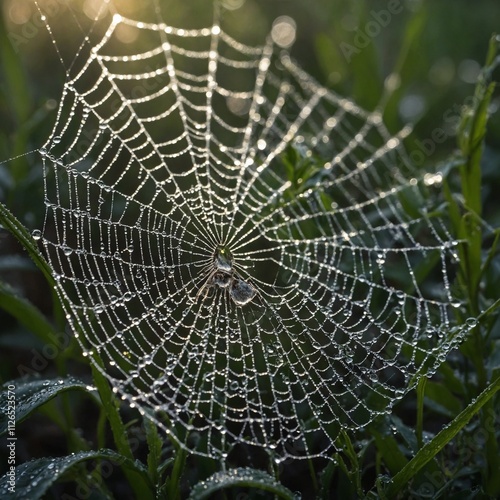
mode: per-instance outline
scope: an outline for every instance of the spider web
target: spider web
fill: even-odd
[[[103,371],[116,393],[171,434],[184,448],[209,457],[224,457],[234,448],[264,447],[282,458],[325,456],[342,429],[358,430],[386,412],[414,386],[418,377],[431,374],[468,331],[451,325],[452,298],[447,268],[457,257],[457,245],[439,218],[425,215],[430,189],[441,182],[441,173],[415,175],[402,144],[410,129],[393,136],[383,124],[380,110],[369,112],[318,84],[269,39],[263,47],[248,46],[235,40],[216,23],[207,29],[185,30],[160,23],[143,23],[115,15],[101,41],[78,55],[84,62],[67,77],[52,135],[40,151],[44,166],[46,216],[43,232],[37,231],[55,274],[58,292],[67,306],[67,317],[87,356],[100,356]],[[115,34],[120,25],[134,31],[138,40],[133,46],[120,43]],[[227,252],[226,287],[215,283],[221,252]],[[236,286],[242,283],[254,293],[243,305],[235,299]]]

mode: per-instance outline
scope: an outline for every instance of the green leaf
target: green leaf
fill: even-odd
[[[500,377],[493,382],[469,405],[447,426],[440,431],[434,438],[420,449],[417,453],[405,466],[401,471],[394,476],[385,493],[388,498],[394,498],[403,488],[417,473],[420,469],[436,456],[470,420],[495,394],[500,388]]]
[[[42,272],[51,286],[51,287],[55,288],[56,283],[52,276],[52,273],[50,267],[38,249],[37,245],[26,228],[7,208],[3,203],[0,203],[0,223],[15,236],[28,253],[36,265]]]
[[[102,361],[95,352],[92,357],[92,363],[91,365],[94,382],[98,390],[102,405],[107,418],[110,424],[115,444],[120,454],[130,460],[134,459],[132,450],[130,444],[127,430],[123,422],[119,412],[119,402],[111,389],[108,381],[101,371]],[[124,472],[137,498],[152,498],[148,496],[142,490],[141,484],[135,480],[134,476],[125,470]]]
[[[53,484],[60,480],[64,480],[64,475],[77,465],[90,460],[106,460],[125,469],[137,479],[143,486],[141,498],[146,499],[153,499],[152,488],[148,478],[146,469],[140,462],[131,460],[111,450],[104,449],[97,451],[82,452],[63,457],[46,457],[34,460],[18,466],[15,471],[15,492],[10,489],[9,476],[5,475],[0,479],[0,497],[5,500],[11,499],[26,498],[34,500],[42,498]]]
[[[187,453],[184,449],[179,446],[174,446],[176,449],[175,457],[172,464],[172,472],[168,478],[162,486],[161,491],[166,494],[166,498],[173,499],[180,499],[180,494],[181,478],[186,465]]]
[[[133,454],[129,444],[128,435],[118,410],[117,400],[110,388],[108,381],[104,376],[99,368],[92,363],[92,370],[94,382],[98,390],[101,401],[107,417],[110,424],[116,446],[120,454],[128,458],[133,459]],[[101,367],[102,363],[94,353],[94,362]]]
[[[444,385],[451,391],[456,394],[461,396],[465,396],[466,392],[464,384],[462,380],[458,378],[453,368],[449,365],[445,363],[446,364],[441,365],[439,369],[440,374],[443,376],[444,381]],[[458,411],[454,414],[458,414]]]
[[[340,53],[338,40],[332,40],[332,31],[327,34],[321,32],[316,38],[315,42],[316,56],[323,72],[327,76],[332,74],[335,78],[334,83],[338,83],[344,79],[347,72],[346,61],[342,54]]]
[[[383,434],[373,430],[371,433],[375,440],[378,452],[381,454],[385,464],[391,473],[395,474],[400,471],[403,466],[407,464],[407,459],[401,451],[397,442],[392,435]]]
[[[340,467],[349,479],[349,481],[356,490],[358,496],[362,496],[361,475],[361,468],[359,462],[358,455],[347,433],[343,429],[339,435],[336,442],[337,448],[342,450],[342,451],[349,459],[350,465],[349,469],[339,453],[335,457],[338,462]]]
[[[439,405],[442,409],[441,413],[453,418],[455,416],[463,409],[462,404],[450,391],[446,385],[439,383],[428,381],[427,384],[425,396]]]
[[[78,389],[90,393],[88,386],[83,382],[70,377],[65,379],[39,380],[15,380],[5,383],[2,387],[0,408],[2,408],[0,416],[0,435],[6,433],[8,429],[7,411],[14,402],[15,408],[16,424],[22,421],[26,418],[34,411],[58,395],[66,391]],[[12,390],[8,387],[15,387]]]
[[[148,446],[148,454],[147,461],[149,473],[153,484],[158,484],[159,480],[160,466],[162,446],[162,441],[159,435],[156,424],[146,417],[143,422],[144,424]]]
[[[321,486],[318,497],[322,499],[322,500],[326,500],[330,498],[330,489],[334,473],[338,467],[338,464],[336,460],[331,460],[321,473],[320,478],[320,484]]]
[[[353,92],[353,97],[356,102],[367,109],[374,109],[379,103],[383,88],[379,63],[379,58],[375,47],[374,40],[370,38],[368,43],[365,47],[361,48],[356,47],[349,62],[349,66],[352,72],[354,84]],[[361,26],[366,26],[369,21],[371,21],[366,4],[363,2],[356,5]],[[365,82],[370,82],[369,86]]]
[[[195,485],[190,494],[189,499],[196,500],[201,500],[207,498],[211,498],[217,492],[224,489],[234,487],[254,488],[268,491],[281,498],[289,500],[294,500],[295,497],[293,493],[275,480],[272,476],[263,471],[249,468],[238,468],[216,473],[206,480]]]
[[[483,153],[484,140],[489,116],[489,107],[496,83],[490,81],[492,72],[498,63],[495,58],[497,50],[497,44],[495,36],[491,41],[485,67],[476,87],[472,109],[467,109],[462,118],[459,128],[458,143],[464,157],[464,161],[460,168],[462,184],[462,190],[466,206],[477,215],[481,215],[482,207],[481,190],[482,178],[481,161]],[[473,244],[475,240],[470,237],[469,244]],[[482,239],[477,238],[479,246]]]
[[[401,419],[395,415],[391,415],[390,419],[395,428],[397,432],[403,439],[408,448],[413,451],[416,452],[419,448],[414,428],[409,426],[405,425]]]
[[[416,390],[417,394],[417,421],[416,432],[417,442],[420,449],[423,443],[423,414],[424,400],[425,388],[427,384],[427,377],[422,377],[418,382]]]
[[[45,343],[50,343],[58,336],[53,326],[39,310],[26,299],[18,295],[17,291],[7,284],[0,281],[0,307],[13,316],[24,326],[30,331],[35,334]]]

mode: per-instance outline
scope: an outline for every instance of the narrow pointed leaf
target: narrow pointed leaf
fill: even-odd
[[[77,465],[90,460],[107,460],[112,464],[123,468],[134,475],[135,480],[142,483],[142,499],[153,499],[151,486],[148,480],[147,472],[140,462],[131,460],[111,450],[104,449],[97,451],[82,452],[62,457],[46,457],[30,461],[17,467],[15,474],[15,486],[13,490],[9,481],[9,476],[5,475],[0,479],[0,498],[5,500],[25,498],[35,500],[43,497],[52,485],[62,479],[64,475]]]
[[[52,342],[54,337],[57,337],[57,333],[53,326],[39,310],[25,298],[19,296],[16,290],[7,284],[0,281],[0,307],[14,317],[31,332],[37,335],[43,342],[48,343]]]
[[[6,409],[10,401],[15,401],[15,408],[16,424],[22,421],[26,418],[34,411],[58,395],[69,390],[82,390],[86,392],[90,392],[89,387],[83,382],[74,378],[66,378],[38,380],[16,380],[5,383],[2,387],[0,409],[0,436],[7,432],[8,424]],[[9,391],[8,386],[15,386],[14,391]],[[12,393],[16,398],[11,398]]]

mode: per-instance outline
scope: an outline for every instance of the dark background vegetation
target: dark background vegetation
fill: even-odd
[[[237,38],[261,44],[277,16],[291,16],[297,22],[297,38],[291,51],[294,58],[321,83],[371,109],[379,102],[385,88],[392,88],[385,115],[387,126],[395,133],[408,121],[417,122],[409,147],[418,168],[434,167],[456,149],[455,129],[464,105],[470,105],[475,83],[484,61],[492,33],[500,30],[500,2],[493,0],[450,0],[396,1],[403,12],[390,15],[390,21],[374,36],[366,35],[370,25],[391,2],[374,0],[225,0],[228,7],[242,7],[224,12],[223,28]],[[61,62],[31,0],[3,0],[0,6],[0,161],[38,149],[50,134],[65,76]],[[45,353],[43,341],[5,312],[0,310],[0,378],[4,382],[30,372],[39,372],[45,377],[57,374],[62,369],[90,380],[88,365],[82,362],[77,346],[61,331],[61,344],[53,351]],[[73,420],[57,425],[57,416],[63,412],[54,401],[36,417],[18,426],[18,461],[68,454],[82,439],[93,443],[98,410],[88,397],[75,395],[67,400]],[[478,422],[472,422],[467,430],[440,455],[435,466],[420,477],[421,488],[412,493],[415,497],[482,498],[484,460]],[[30,230],[42,227],[44,214],[42,169],[39,155],[28,155],[0,164],[0,199]],[[6,231],[0,231],[0,280],[15,288],[38,307],[52,321],[62,325],[53,315],[50,289],[42,276],[16,242]],[[483,215],[488,227],[497,227],[500,223],[500,98],[497,91],[493,98],[483,161]],[[69,6],[76,11],[83,30],[92,25],[81,9],[92,15],[98,2],[44,0],[39,2],[53,30],[63,61],[69,64],[81,39]],[[431,436],[468,404],[467,395],[454,393],[437,374],[435,385],[430,384],[425,411],[424,430]],[[162,1],[164,21],[175,26],[208,26],[212,18],[212,1]],[[314,482],[305,464],[292,464],[282,474],[283,483],[306,498],[313,498]],[[334,478],[330,498],[357,496],[351,478],[339,472]],[[500,280],[500,261],[494,259],[483,289],[486,301],[497,297]],[[376,472],[377,450],[371,450],[365,464],[359,466],[364,489],[372,488]],[[203,478],[211,469],[195,459],[188,463],[186,484]],[[412,394],[395,409],[409,427],[414,426],[414,400]],[[123,13],[133,17],[146,16],[147,9],[139,0],[122,0]],[[500,364],[500,341],[494,337],[486,361],[493,369]],[[113,492],[118,497],[127,495],[123,477],[114,477]],[[144,441],[140,426],[136,424],[138,456],[144,455]],[[450,185],[458,191],[459,183],[456,172],[450,172]],[[2,446],[0,472],[5,463]]]

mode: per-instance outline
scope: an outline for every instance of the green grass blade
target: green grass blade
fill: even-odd
[[[93,380],[98,390],[103,407],[110,425],[116,447],[120,455],[130,460],[134,460],[133,452],[130,446],[127,430],[120,415],[118,405],[118,401],[111,389],[108,381],[97,367],[92,363]],[[123,471],[137,498],[155,498],[154,488],[149,491],[142,491],[143,486],[140,481],[137,481],[135,476],[131,475],[129,471],[125,470]],[[93,358],[96,363],[102,366],[102,362],[94,352]]]
[[[377,449],[389,471],[393,474],[395,474],[401,470],[407,462],[407,460],[400,448],[395,438],[390,435],[381,433],[373,430],[371,433],[375,440]]]
[[[40,252],[35,242],[26,228],[7,208],[4,204],[0,203],[0,223],[10,232],[15,236],[28,253],[36,265],[42,272],[49,283],[51,287],[55,287],[55,282],[49,265]]]
[[[321,473],[320,478],[320,489],[319,493],[318,498],[322,500],[328,500],[330,497],[330,490],[333,477],[338,467],[338,464],[336,460],[331,460],[325,468]]]
[[[427,381],[427,378],[423,377],[418,382],[416,391],[417,393],[417,417],[416,434],[417,442],[420,449],[423,444],[423,419],[424,399],[425,389]]]
[[[133,454],[127,436],[127,432],[118,410],[116,398],[111,389],[107,380],[98,368],[96,368],[92,363],[92,370],[94,382],[98,390],[100,398],[108,419],[117,449],[120,454],[128,458],[133,459]]]
[[[162,445],[162,441],[158,433],[158,430],[155,423],[153,423],[150,419],[145,417],[143,423],[146,433],[146,437],[148,445],[148,452],[147,461],[150,477],[153,483],[158,486],[159,479]]]
[[[162,487],[162,491],[167,492],[166,497],[170,499],[175,500],[180,499],[180,484],[182,475],[186,464],[187,454],[185,450],[180,447],[177,447],[175,457],[173,461],[172,474],[171,472],[170,476]]]
[[[26,299],[18,295],[16,290],[7,284],[0,281],[0,308],[12,315],[18,322],[24,326],[30,331],[37,335],[44,343],[51,343],[58,335],[52,324],[46,318],[33,304]]]
[[[468,406],[447,426],[438,433],[432,440],[422,447],[412,459],[399,473],[395,475],[385,492],[388,498],[394,498],[417,473],[420,469],[436,456],[470,420],[495,394],[500,388],[500,377],[493,382]]]

